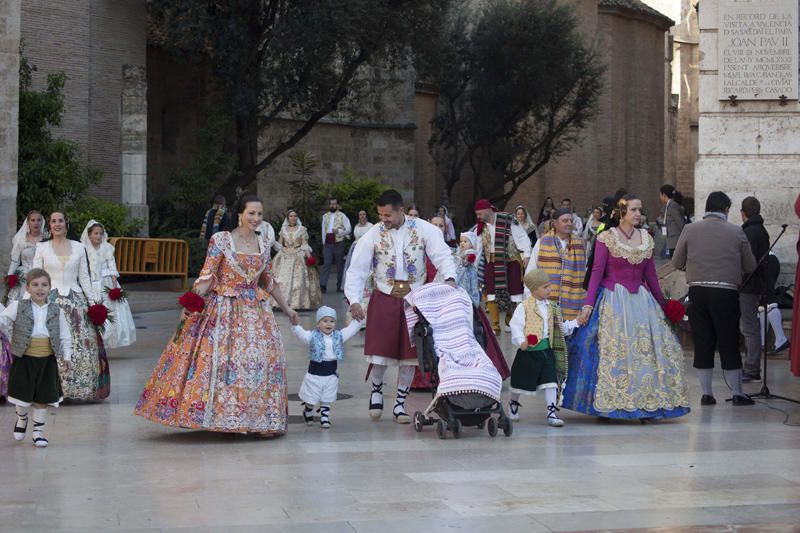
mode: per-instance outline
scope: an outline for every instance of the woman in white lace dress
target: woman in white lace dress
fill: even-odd
[[[71,365],[68,371],[64,368],[63,361],[58,361],[64,397],[69,399],[98,400],[106,398],[110,392],[110,376],[104,344],[98,330],[90,321],[87,312],[90,304],[97,303],[100,299],[93,288],[90,278],[86,248],[79,242],[67,239],[67,220],[63,213],[55,212],[50,215],[49,221],[51,240],[37,244],[32,266],[45,269],[50,275],[52,280],[51,302],[57,303],[63,311],[69,324],[73,342]]]
[[[8,302],[22,299],[25,294],[26,273],[31,269],[37,244],[47,237],[44,227],[44,218],[38,210],[31,210],[19,230],[12,240],[11,262],[8,271],[8,276],[17,276],[16,285],[8,290],[7,297]]]
[[[296,212],[291,209],[287,214],[278,236],[280,250],[273,260],[273,275],[278,282],[289,306],[295,309],[315,309],[322,304],[322,296],[317,269],[312,265],[308,265],[307,261],[312,255],[312,250],[308,243],[309,238],[307,229],[303,226]]]
[[[344,268],[345,272],[343,279],[343,287],[346,281],[346,273],[349,268],[356,242],[374,225],[368,219],[366,210],[360,210],[358,214],[358,222],[353,228],[353,235],[354,241],[350,247]],[[365,288],[362,295],[361,304],[364,309],[366,309],[373,289],[373,281],[371,275],[365,283]],[[366,329],[366,317],[361,321],[362,329]],[[351,318],[348,304],[348,310],[346,314],[348,324]]]
[[[131,345],[136,341],[136,329],[128,302],[121,299],[115,301],[110,299],[109,290],[122,287],[118,281],[119,275],[114,255],[115,249],[108,241],[108,236],[103,224],[91,219],[87,224],[81,236],[81,242],[87,250],[88,254],[91,282],[94,292],[102,302],[112,313],[113,321],[105,326],[102,336],[106,346],[110,348],[119,348]]]

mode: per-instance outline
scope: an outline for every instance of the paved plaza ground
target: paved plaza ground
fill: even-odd
[[[346,361],[340,366],[340,393],[353,396],[334,403],[330,431],[299,423],[300,403],[291,401],[289,435],[274,440],[164,428],[132,415],[133,407],[157,359],[178,322],[177,293],[132,293],[139,340],[132,348],[111,351],[112,394],[108,402],[67,405],[49,414],[47,428],[51,446],[36,450],[28,440],[19,444],[12,439],[13,407],[0,407],[0,532],[67,531],[373,532],[390,533],[469,531],[497,533],[661,528],[665,531],[800,531],[800,414],[800,406],[782,401],[758,402],[754,407],[734,407],[721,401],[714,407],[701,407],[690,359],[686,360],[693,412],[682,419],[659,423],[598,423],[596,419],[564,411],[565,428],[546,427],[540,399],[526,401],[512,437],[490,438],[486,432],[468,428],[461,439],[438,440],[433,427],[416,434],[411,426],[395,425],[389,415],[374,423],[367,418],[368,388],[364,383],[363,334],[350,342]],[[278,315],[286,350],[290,393],[297,394],[306,366],[307,356],[292,336],[285,317]],[[800,379],[790,377],[785,359],[772,365],[772,392],[800,398]],[[409,409],[422,408],[431,396],[413,392]],[[726,387],[719,373],[714,384],[718,401],[726,397]],[[325,302],[344,311],[338,294],[327,294]],[[507,333],[501,337],[509,358],[512,354]],[[309,328],[314,318],[302,312],[303,324]]]

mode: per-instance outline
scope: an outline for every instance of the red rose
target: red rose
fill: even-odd
[[[9,289],[14,288],[18,283],[18,276],[14,274],[11,274],[6,276],[5,280],[7,285]]]
[[[179,304],[187,310],[188,312],[193,313],[201,312],[204,308],[205,303],[203,297],[192,291],[188,291],[179,298]]]
[[[478,221],[476,228],[476,232],[479,237],[482,233],[484,229],[484,222],[482,221]]]
[[[475,262],[477,258],[476,254],[472,253],[471,253],[467,255],[467,260],[469,263],[473,263]]]
[[[668,320],[674,324],[676,324],[682,320],[685,315],[686,311],[684,306],[679,302],[675,300],[669,299],[665,304],[663,309],[666,316]]]
[[[121,299],[122,297],[122,289],[120,288],[113,288],[108,291],[108,296],[111,301],[117,301]]]
[[[174,397],[173,397],[169,399],[169,406],[174,409],[176,409],[178,406],[178,400]]]
[[[316,265],[317,263],[317,261],[315,257],[313,256],[308,256],[310,257],[306,258],[306,264],[308,267],[312,267]]]
[[[100,327],[105,323],[109,316],[109,311],[104,305],[100,304],[94,304],[89,307],[87,313],[90,320],[95,326]]]
[[[533,347],[537,345],[539,342],[538,336],[534,335],[528,335],[526,339],[529,346],[529,347]]]

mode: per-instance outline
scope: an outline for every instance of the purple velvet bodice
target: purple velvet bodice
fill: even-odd
[[[617,257],[611,254],[607,245],[599,240],[595,242],[594,261],[590,280],[585,299],[584,304],[594,306],[596,301],[598,290],[600,286],[612,291],[618,283],[632,293],[637,293],[644,284],[661,306],[665,301],[659,286],[654,260],[652,255],[636,265],[623,257]]]

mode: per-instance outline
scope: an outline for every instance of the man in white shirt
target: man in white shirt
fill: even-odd
[[[479,223],[474,230],[479,236],[478,253],[484,264],[484,292],[487,302],[487,310],[496,334],[500,334],[498,299],[509,298],[506,302],[506,325],[509,323],[517,303],[522,302],[524,290],[522,279],[522,271],[529,261],[531,249],[531,242],[523,227],[518,224],[513,224],[513,214],[500,212],[486,199],[480,199],[475,203],[474,208]]]
[[[344,273],[345,253],[344,255],[345,243],[349,239],[351,232],[351,223],[345,214],[339,210],[339,204],[338,199],[332,197],[329,201],[329,211],[323,215],[321,227],[322,239],[324,244],[323,253],[324,263],[320,277],[321,292],[327,292],[327,285],[332,264],[335,262],[337,270],[337,292],[342,292],[343,287],[342,280]]]
[[[582,235],[583,229],[583,222],[580,216],[575,213],[573,209],[571,199],[567,198],[563,198],[561,203],[561,207],[564,208],[569,209],[570,213],[572,214],[573,224],[572,234],[579,238]]]
[[[405,399],[409,391],[417,361],[416,351],[412,348],[408,332],[403,298],[412,290],[425,285],[427,256],[447,283],[455,287],[455,268],[449,248],[440,229],[421,219],[407,217],[404,212],[402,196],[395,190],[387,190],[378,200],[378,212],[381,222],[373,226],[356,242],[346,277],[345,295],[354,319],[362,320],[367,316],[360,302],[366,280],[372,273],[375,285],[368,307],[369,313],[365,336],[365,357],[370,366],[372,385],[369,412],[374,421],[381,417],[383,406],[383,379],[387,366],[398,366],[398,380],[397,397],[393,410],[394,422],[409,423],[411,418],[405,413]]]

